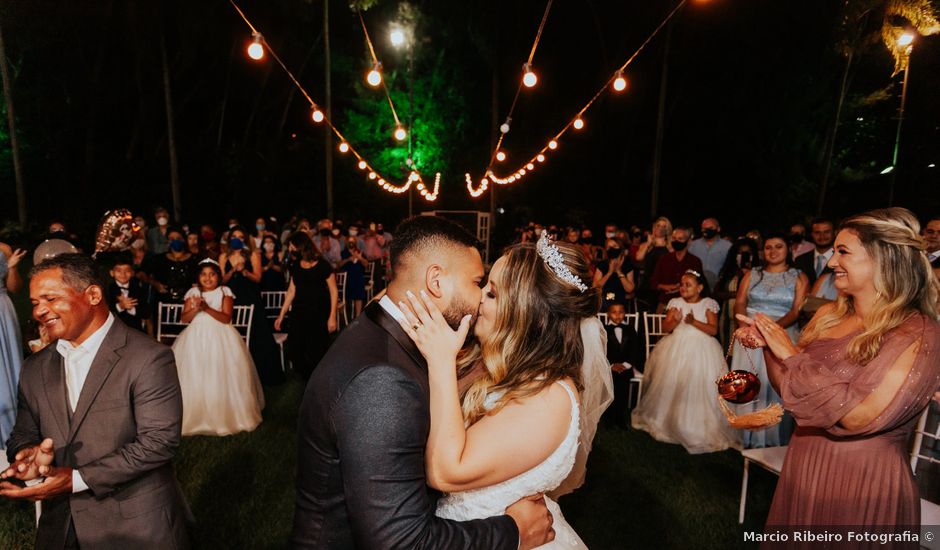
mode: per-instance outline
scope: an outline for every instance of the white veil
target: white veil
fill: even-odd
[[[592,316],[582,320],[580,327],[584,353],[581,373],[583,389],[581,396],[580,415],[580,431],[579,444],[574,466],[567,477],[549,496],[556,499],[561,496],[572,492],[583,484],[585,479],[587,460],[601,415],[613,400],[613,383],[610,365],[606,356],[607,337],[605,329],[597,317]]]

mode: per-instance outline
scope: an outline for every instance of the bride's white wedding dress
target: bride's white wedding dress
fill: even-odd
[[[491,486],[448,494],[438,501],[436,515],[443,518],[461,521],[486,518],[504,514],[507,507],[524,497],[539,493],[547,493],[557,488],[568,475],[574,465],[578,447],[580,431],[579,420],[580,411],[577,400],[571,388],[563,382],[556,382],[564,387],[572,401],[571,418],[566,437],[550,456],[537,466],[510,479]],[[545,497],[547,507],[553,515],[555,535],[554,541],[538,548],[546,549],[565,548],[588,548],[564,518],[558,504],[550,498]],[[491,409],[502,395],[495,391],[486,397],[486,408]]]

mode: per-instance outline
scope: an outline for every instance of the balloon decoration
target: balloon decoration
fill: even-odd
[[[79,253],[79,250],[68,241],[60,239],[49,239],[40,244],[34,252],[33,259],[34,266],[40,264],[42,261],[50,259],[62,254],[66,254]]]
[[[119,252],[128,250],[135,233],[140,229],[135,225],[132,213],[127,209],[122,208],[106,212],[100,221],[96,235],[95,254],[106,252]]]

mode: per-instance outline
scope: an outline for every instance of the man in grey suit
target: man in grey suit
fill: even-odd
[[[188,544],[184,521],[185,505],[170,463],[181,440],[182,399],[172,350],[113,319],[92,259],[75,253],[46,260],[32,269],[30,287],[34,318],[45,326],[56,343],[27,359],[23,366],[18,395],[18,409],[15,427],[6,445],[11,466],[0,475],[0,495],[10,498],[43,501],[35,547],[45,549],[82,548],[186,548]]]

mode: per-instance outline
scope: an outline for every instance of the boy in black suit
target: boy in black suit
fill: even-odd
[[[136,277],[130,255],[117,255],[113,266],[109,272],[113,280],[108,286],[108,302],[113,313],[130,327],[153,335],[153,323],[150,316],[151,310],[149,295],[149,288]]]
[[[627,428],[628,396],[630,380],[634,374],[634,370],[640,366],[642,359],[640,339],[633,326],[624,322],[626,312],[624,304],[617,302],[610,302],[607,311],[607,358],[611,364],[614,386],[614,401],[604,414],[606,418],[622,428]]]

